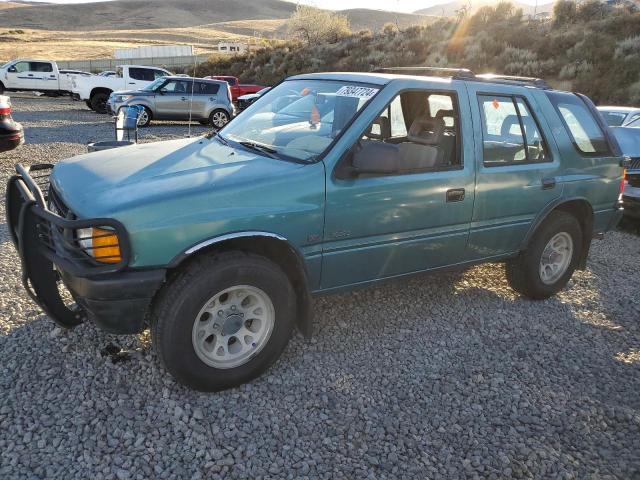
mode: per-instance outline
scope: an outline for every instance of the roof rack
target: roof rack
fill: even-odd
[[[547,89],[551,89],[550,85],[545,80],[533,77],[492,74],[480,74],[475,76],[475,80],[520,85],[530,85],[538,88]]]
[[[471,70],[463,68],[449,68],[439,67],[418,66],[414,67],[392,67],[380,68],[372,70],[373,73],[385,73],[411,75],[439,75],[448,76],[455,79],[465,79],[467,80],[475,78],[475,74]]]
[[[414,67],[390,67],[374,69],[371,73],[382,73],[425,76],[433,76],[438,75],[443,76],[447,76],[453,79],[472,81],[496,83],[521,86],[531,86],[543,89],[549,89],[553,88],[543,79],[533,77],[491,74],[476,74],[469,69],[461,68],[450,68],[422,66],[416,66]]]

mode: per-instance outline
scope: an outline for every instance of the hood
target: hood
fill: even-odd
[[[51,177],[51,183],[67,206],[81,218],[112,216],[118,212],[171,198],[196,194],[213,189],[232,189],[236,186],[256,185],[270,177],[286,175],[303,165],[270,158],[251,152],[222,145],[218,140],[199,137],[135,145],[86,154],[59,162],[54,168]]]
[[[631,157],[640,157],[640,128],[628,127],[610,127],[619,145],[623,155]]]

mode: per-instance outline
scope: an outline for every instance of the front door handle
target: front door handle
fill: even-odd
[[[465,189],[463,188],[459,188],[455,189],[451,189],[447,190],[446,195],[446,202],[459,202],[464,200],[465,196]]]
[[[543,178],[542,181],[542,189],[544,190],[551,189],[555,188],[556,184],[556,179],[551,177],[552,178]]]
[[[186,101],[188,99],[185,97],[181,97],[182,102],[183,101]]]

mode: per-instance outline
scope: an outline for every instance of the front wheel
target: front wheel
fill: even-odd
[[[238,252],[226,253],[203,257],[194,261],[165,286],[156,303],[152,317],[152,333],[154,346],[160,360],[171,374],[181,383],[201,391],[217,391],[237,386],[253,379],[266,370],[280,355],[288,343],[293,328],[295,316],[295,299],[293,289],[287,277],[281,269],[268,259],[255,255]]]
[[[565,287],[576,268],[581,253],[583,233],[578,221],[573,215],[560,211],[555,211],[550,213],[548,217],[535,233],[525,251],[521,253],[518,257],[507,262],[506,268],[507,280],[513,289],[526,296],[533,299],[546,299],[557,293]]]
[[[212,112],[209,118],[211,124],[215,129],[220,129],[226,125],[230,120],[230,116],[224,109],[219,109]]]
[[[138,117],[137,125],[140,127],[146,127],[150,125],[152,118],[152,113],[149,108],[143,106],[143,110],[140,113]]]

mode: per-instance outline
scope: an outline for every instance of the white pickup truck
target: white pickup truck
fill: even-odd
[[[68,80],[68,75],[60,73],[56,62],[45,60],[20,59],[10,61],[0,67],[0,94],[6,91],[38,91],[47,94],[53,95],[69,93],[70,87]]]
[[[89,108],[99,113],[106,113],[107,109],[107,100],[112,92],[124,90],[136,90],[144,87],[154,81],[158,78],[172,75],[168,71],[157,67],[130,65],[117,66],[117,75],[108,77],[95,75],[90,77],[76,76],[72,78],[72,97],[77,100],[83,100]]]

